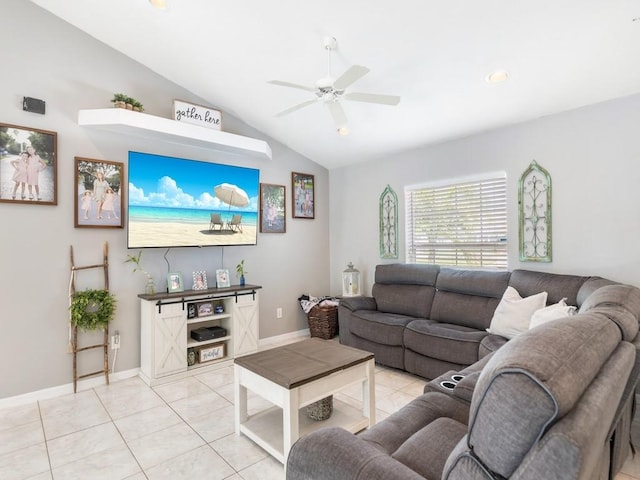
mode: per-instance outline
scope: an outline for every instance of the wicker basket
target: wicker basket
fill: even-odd
[[[310,337],[318,337],[324,339],[331,339],[337,335],[338,331],[338,315],[336,306],[322,306],[316,305],[307,314],[310,333]]]
[[[328,419],[331,415],[333,411],[333,396],[329,396],[322,399],[313,403],[308,405],[306,409],[307,416],[311,419],[315,421],[322,421]]]

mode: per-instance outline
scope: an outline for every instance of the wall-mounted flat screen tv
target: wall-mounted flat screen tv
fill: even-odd
[[[130,151],[128,158],[128,195],[127,238],[128,248],[225,246],[234,245],[255,245],[257,241],[257,221],[259,190],[259,170],[255,169]]]

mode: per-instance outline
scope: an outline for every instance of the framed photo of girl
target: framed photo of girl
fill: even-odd
[[[286,213],[285,190],[285,186],[260,183],[260,233],[286,233]]]
[[[76,228],[123,228],[124,199],[123,178],[124,164],[119,162],[97,160],[79,157],[75,157],[74,224]]]
[[[0,123],[0,202],[23,203],[46,205],[57,205],[57,136],[56,132]]]
[[[292,189],[293,193],[292,198],[293,218],[300,218],[315,219],[315,200],[314,179],[313,175],[295,172],[292,172]]]
[[[183,280],[181,273],[177,272],[167,274],[167,289],[168,293],[180,292],[184,291]]]

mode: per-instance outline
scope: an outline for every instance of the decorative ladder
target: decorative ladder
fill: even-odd
[[[103,342],[98,344],[80,347],[78,345],[78,328],[73,325],[72,330],[73,375],[74,389],[75,394],[77,391],[77,384],[78,380],[84,378],[104,373],[107,385],[109,385],[109,363],[108,356],[109,334],[108,325],[104,330]],[[82,375],[78,375],[77,358],[77,353],[98,348],[103,348],[104,354],[104,369]],[[73,246],[70,247],[71,278],[69,292],[70,296],[76,293],[75,284],[76,271],[83,270],[101,268],[104,270],[104,289],[109,291],[108,264],[108,244],[106,241],[103,248],[103,263],[99,264],[84,266],[75,266],[74,261]]]

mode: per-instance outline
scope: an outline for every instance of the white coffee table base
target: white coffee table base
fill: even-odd
[[[353,433],[375,425],[374,360],[372,359],[291,389],[285,388],[263,377],[236,364],[235,368],[235,430],[237,434],[242,433],[264,449],[284,465],[292,445],[299,437],[317,429],[330,426],[339,426]],[[316,421],[309,419],[301,408],[337,392],[348,386],[357,383],[362,384],[362,411],[334,398],[333,413],[329,419],[322,421]],[[250,416],[247,412],[247,388],[276,406]]]

